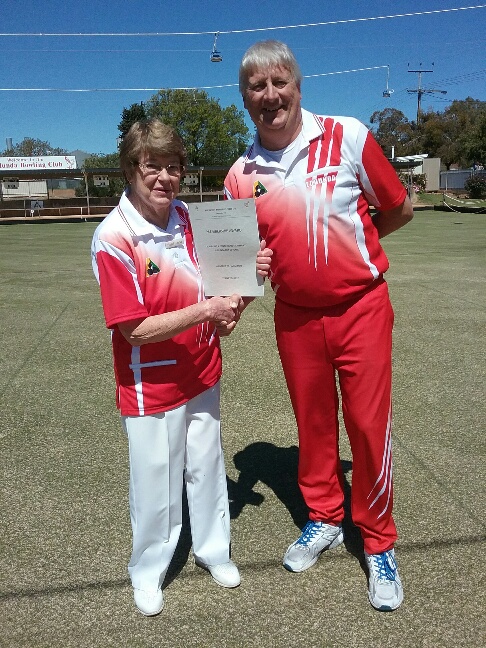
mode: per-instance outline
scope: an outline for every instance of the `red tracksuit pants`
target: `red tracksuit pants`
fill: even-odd
[[[343,476],[339,457],[338,396],[336,372],[339,380],[343,417],[353,456],[351,506],[353,522],[360,528],[366,553],[380,553],[391,548],[397,537],[392,511],[393,499],[391,442],[391,362],[393,315],[386,282],[382,281],[356,301],[332,307],[307,309],[293,306],[276,299],[275,322],[277,344],[298,427],[299,443],[299,486],[309,510],[310,519],[338,525],[344,518]]]

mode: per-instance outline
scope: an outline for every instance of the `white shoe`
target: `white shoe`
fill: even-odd
[[[310,520],[304,528],[300,537],[288,547],[283,559],[283,564],[286,569],[293,572],[301,572],[313,566],[317,561],[321,553],[326,550],[335,548],[342,543],[344,539],[341,525],[336,526]]]
[[[141,613],[146,616],[153,616],[158,614],[163,610],[164,603],[162,590],[160,589],[155,592],[148,592],[144,590],[134,588],[134,598],[136,606]]]
[[[368,594],[370,602],[375,609],[382,611],[391,611],[397,609],[401,604],[403,600],[403,587],[398,572],[393,548],[380,554],[367,554],[365,551],[365,557],[369,572],[369,589]]]
[[[240,585],[241,580],[239,572],[234,562],[230,560],[226,563],[215,565],[208,565],[197,559],[195,561],[198,566],[208,571],[211,575],[215,582],[221,586],[228,588],[234,588]]]

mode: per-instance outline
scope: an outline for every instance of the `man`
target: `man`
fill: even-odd
[[[414,216],[411,204],[397,176],[368,130],[354,118],[315,115],[301,108],[301,74],[293,53],[284,43],[263,40],[246,51],[240,67],[240,88],[245,106],[258,131],[253,144],[231,168],[224,183],[227,199],[255,197],[260,233],[273,252],[271,279],[276,298],[274,315],[277,344],[298,427],[299,439],[299,485],[309,510],[309,520],[300,537],[286,550],[283,563],[288,570],[299,573],[315,564],[321,552],[343,543],[343,481],[338,450],[338,398],[334,373],[339,377],[343,415],[353,454],[352,512],[354,522],[361,530],[369,573],[369,600],[377,610],[396,610],[404,598],[393,551],[397,535],[392,513],[391,406],[391,342],[393,313],[383,275],[389,264],[378,239],[404,226]],[[370,212],[370,204],[378,210],[374,216]]]

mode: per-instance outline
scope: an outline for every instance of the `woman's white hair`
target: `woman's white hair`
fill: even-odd
[[[249,77],[255,69],[267,69],[270,67],[282,67],[290,71],[299,89],[302,79],[302,74],[296,59],[290,48],[285,44],[279,41],[274,40],[258,41],[248,49],[243,56],[240,66],[239,73],[239,87],[240,93],[244,96],[246,91]]]

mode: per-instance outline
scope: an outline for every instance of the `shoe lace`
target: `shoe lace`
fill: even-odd
[[[372,558],[374,570],[379,580],[384,581],[395,581],[396,577],[396,566],[392,556],[387,552],[380,554],[374,554]]]
[[[318,534],[320,530],[320,526],[313,522],[309,521],[304,528],[301,535],[296,544],[303,545],[301,546],[306,546],[313,541]]]

